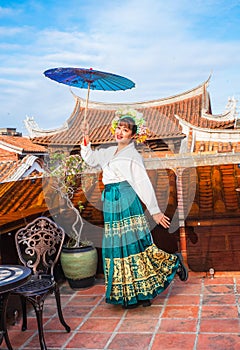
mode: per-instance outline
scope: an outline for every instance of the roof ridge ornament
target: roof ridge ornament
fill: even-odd
[[[234,128],[236,128],[238,123],[238,117],[239,113],[237,103],[238,101],[240,101],[233,96],[232,97],[228,97],[228,101],[226,106],[225,109],[226,112],[230,112],[232,116],[235,121]]]
[[[49,130],[45,130],[39,127],[39,126],[33,117],[26,116],[26,118],[24,121],[25,126],[29,134],[29,136],[30,138],[46,136],[53,135],[62,131],[64,131],[68,129],[68,126],[66,121],[60,128]]]

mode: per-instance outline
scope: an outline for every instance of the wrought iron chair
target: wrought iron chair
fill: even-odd
[[[22,326],[23,331],[27,329],[27,310],[26,305],[27,301],[31,303],[34,308],[37,317],[38,331],[41,350],[47,350],[44,337],[42,318],[44,302],[48,295],[54,293],[56,300],[58,314],[60,322],[65,328],[67,332],[70,332],[70,328],[64,320],[61,307],[59,287],[54,278],[54,268],[59,258],[65,235],[64,231],[52,221],[46,217],[39,217],[25,227],[17,231],[15,238],[16,246],[20,261],[26,266],[32,269],[32,278],[22,286],[14,290],[12,293],[20,296],[22,305],[22,315],[23,319]]]

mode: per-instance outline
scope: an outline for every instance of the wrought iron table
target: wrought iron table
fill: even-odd
[[[6,315],[8,299],[10,291],[11,291],[23,284],[27,281],[31,274],[31,269],[23,266],[17,265],[0,265],[0,346],[4,338],[9,350],[13,350],[8,335],[6,321]]]

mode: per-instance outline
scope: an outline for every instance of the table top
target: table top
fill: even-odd
[[[19,265],[0,265],[0,293],[4,293],[13,289],[21,285],[25,282],[27,281],[31,274],[31,269],[27,267]]]

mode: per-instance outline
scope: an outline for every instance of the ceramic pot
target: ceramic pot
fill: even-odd
[[[93,285],[95,281],[95,277],[97,269],[98,257],[96,248],[92,246],[79,247],[75,248],[71,248],[64,246],[61,252],[60,259],[63,271],[66,278],[71,288],[75,289],[81,288],[88,287]]]

